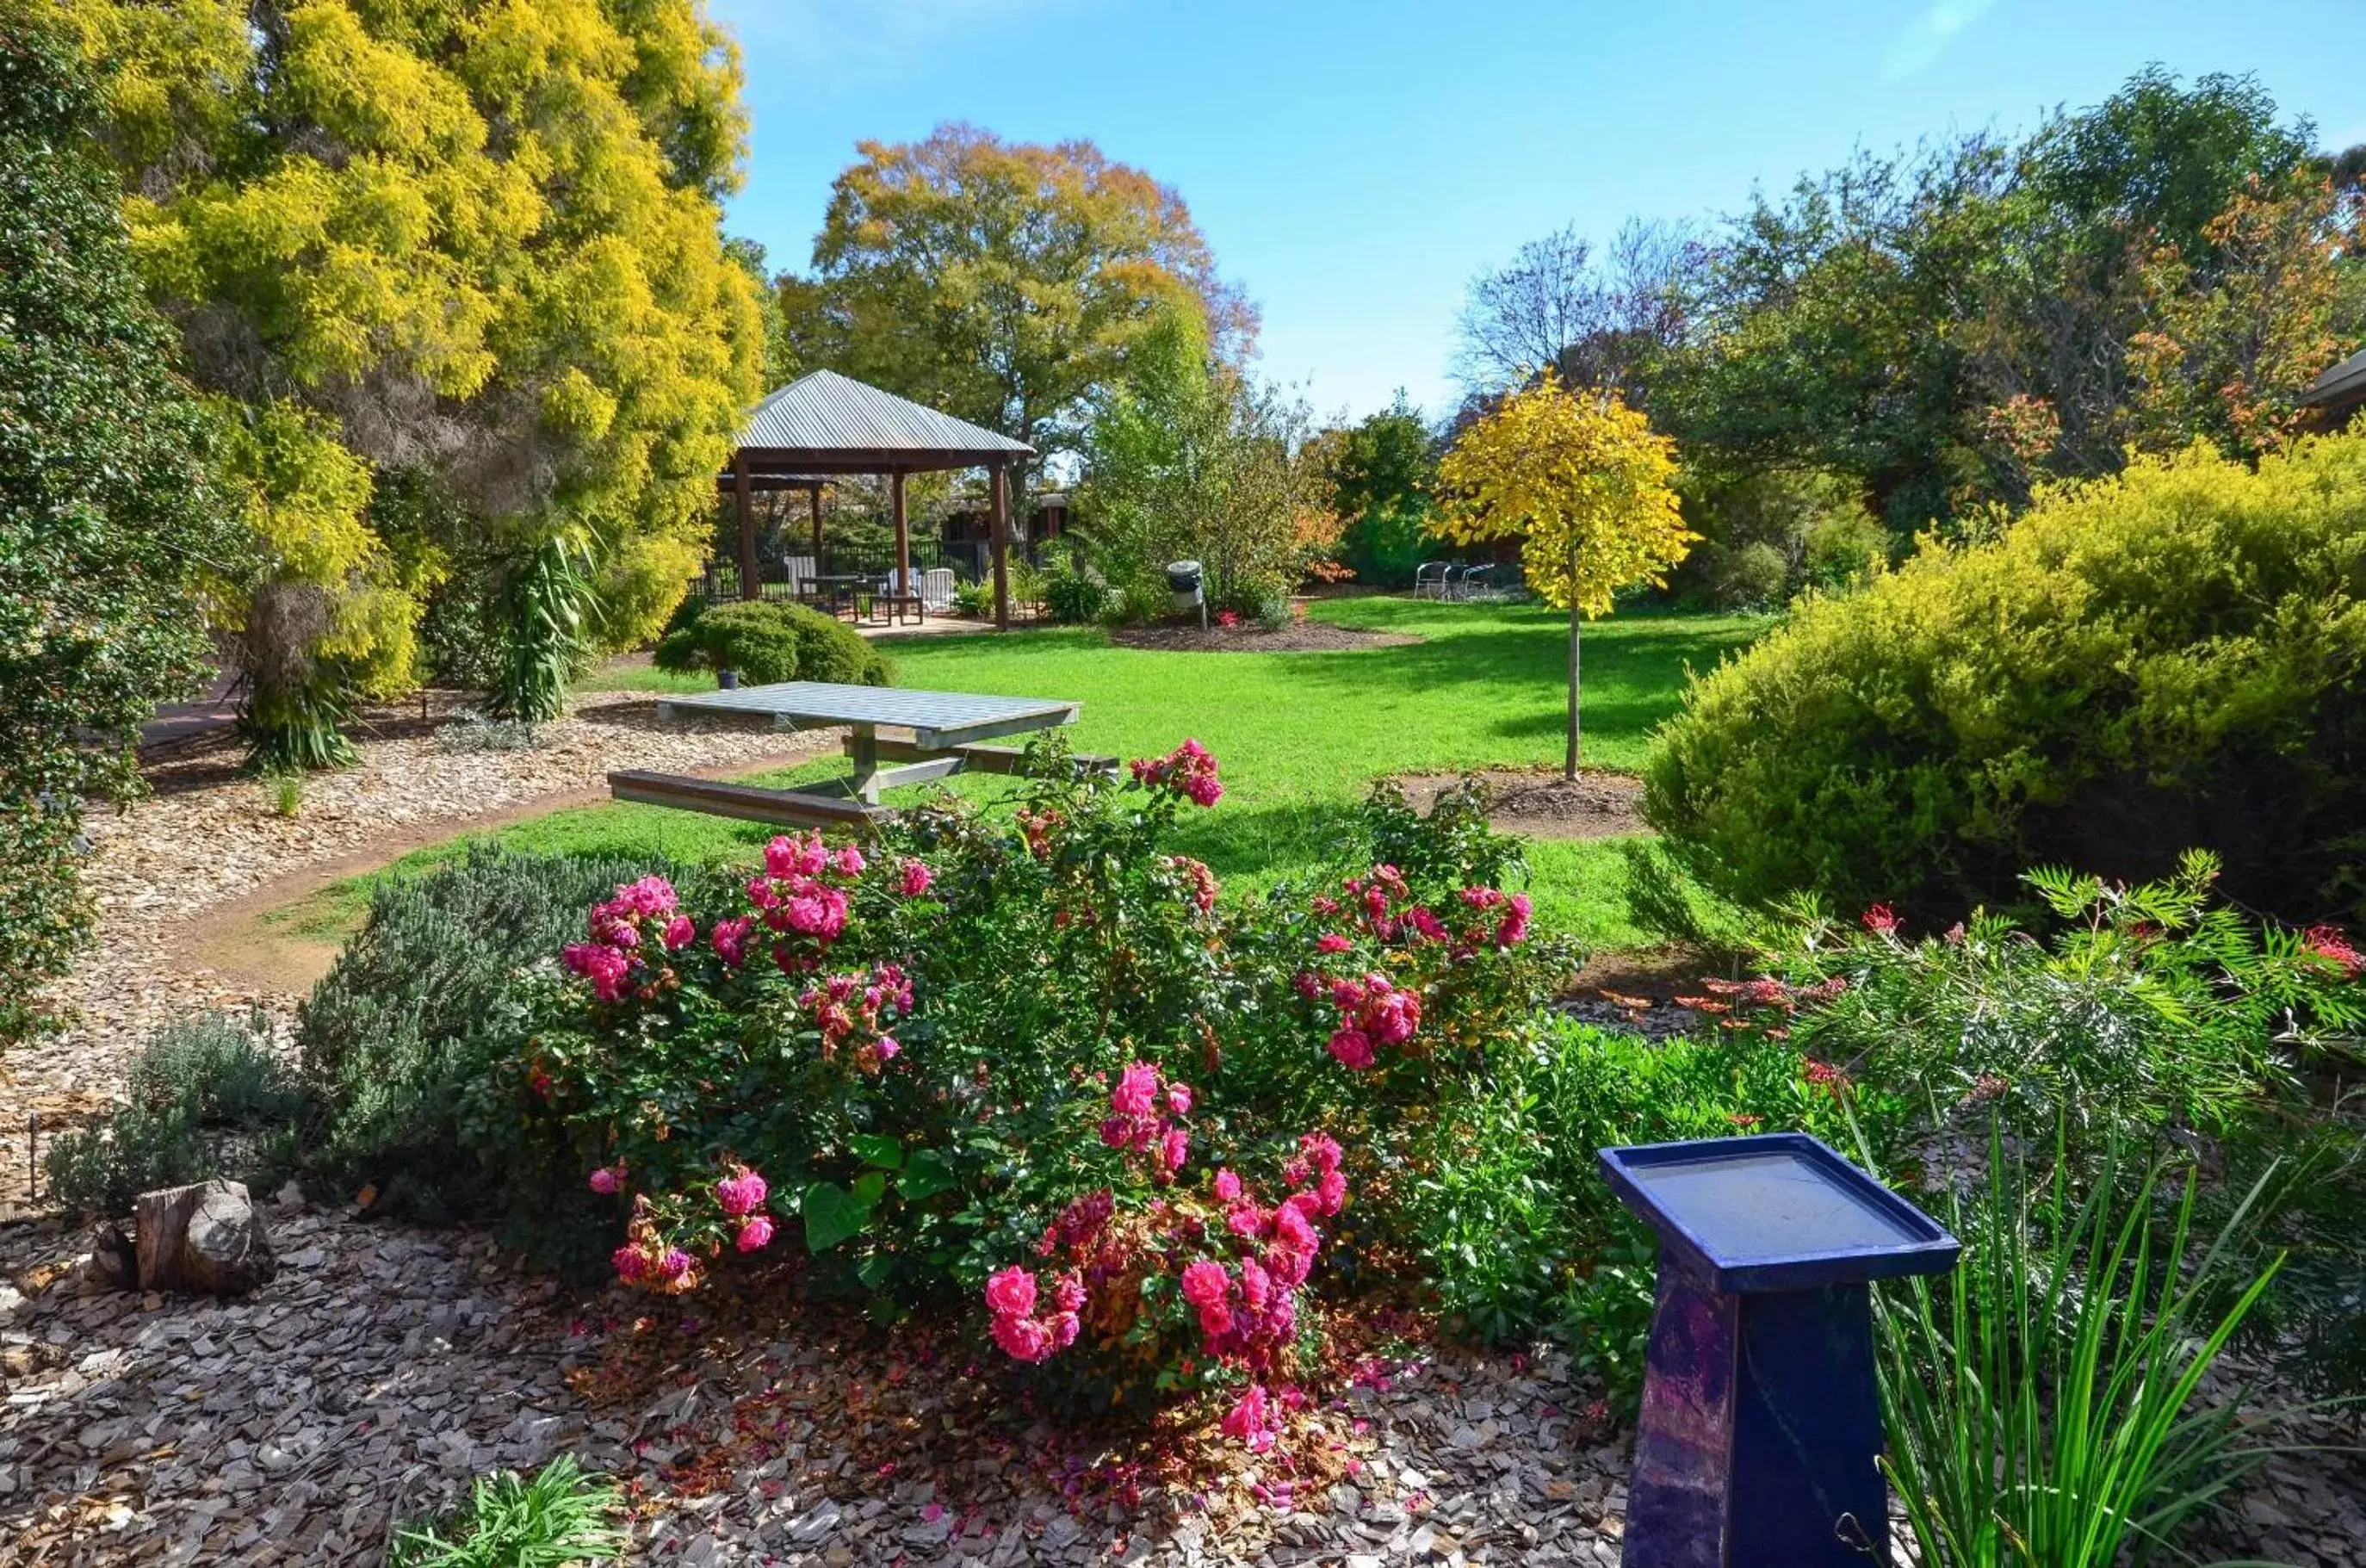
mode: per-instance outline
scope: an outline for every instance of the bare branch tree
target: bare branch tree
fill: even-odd
[[[1472,280],[1461,318],[1456,370],[1470,393],[1482,401],[1511,387],[1527,384],[1543,368],[1554,368],[1566,385],[1616,390],[1633,403],[1643,400],[1638,373],[1656,355],[1681,344],[1690,328],[1706,265],[1707,250],[1690,224],[1629,220],[1600,257],[1572,226],[1523,245],[1508,266]]]

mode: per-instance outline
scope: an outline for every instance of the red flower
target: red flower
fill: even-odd
[[[1861,918],[1865,929],[1876,934],[1887,935],[1896,932],[1899,922],[1894,912],[1886,904],[1876,903],[1866,909]]]

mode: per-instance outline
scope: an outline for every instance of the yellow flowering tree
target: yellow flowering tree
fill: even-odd
[[[228,416],[227,477],[240,489],[264,567],[223,593],[228,625],[243,632],[257,697],[249,716],[263,760],[303,763],[335,758],[334,714],[345,695],[378,695],[409,684],[422,596],[457,560],[533,563],[564,544],[613,643],[653,634],[704,555],[717,472],[759,386],[763,344],[756,279],[725,250],[717,199],[737,185],[745,130],[737,52],[699,0],[51,0],[107,75],[105,143],[124,178],[132,248],[152,299],[180,329],[186,367]]]
[[[1574,779],[1580,763],[1581,621],[1608,614],[1618,591],[1641,583],[1661,584],[1667,570],[1684,559],[1697,536],[1684,527],[1673,482],[1676,470],[1673,444],[1612,393],[1572,392],[1549,372],[1470,426],[1441,462],[1432,531],[1463,545],[1518,537],[1527,581],[1547,603],[1568,611],[1568,718],[1565,775]]]

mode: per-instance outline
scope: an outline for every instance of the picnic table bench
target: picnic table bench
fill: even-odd
[[[792,791],[636,771],[613,772],[608,776],[614,798],[762,821],[796,825],[866,827],[878,817],[880,791],[972,771],[1009,774],[1020,770],[1023,749],[990,741],[1073,723],[1082,705],[1067,701],[799,682],[661,698],[657,707],[661,719],[684,710],[763,716],[784,728],[845,726],[851,731],[844,746],[854,765],[853,776]],[[1114,757],[1075,758],[1078,767],[1114,773]],[[880,736],[883,727],[907,735]]]

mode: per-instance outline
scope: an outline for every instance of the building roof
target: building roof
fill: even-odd
[[[2328,368],[2304,389],[2300,400],[2304,406],[2332,406],[2366,399],[2366,350],[2361,350]]]
[[[1031,454],[1031,446],[828,370],[816,370],[771,393],[757,407],[739,434],[739,446],[753,467],[812,475],[824,473],[919,471],[971,467]]]

